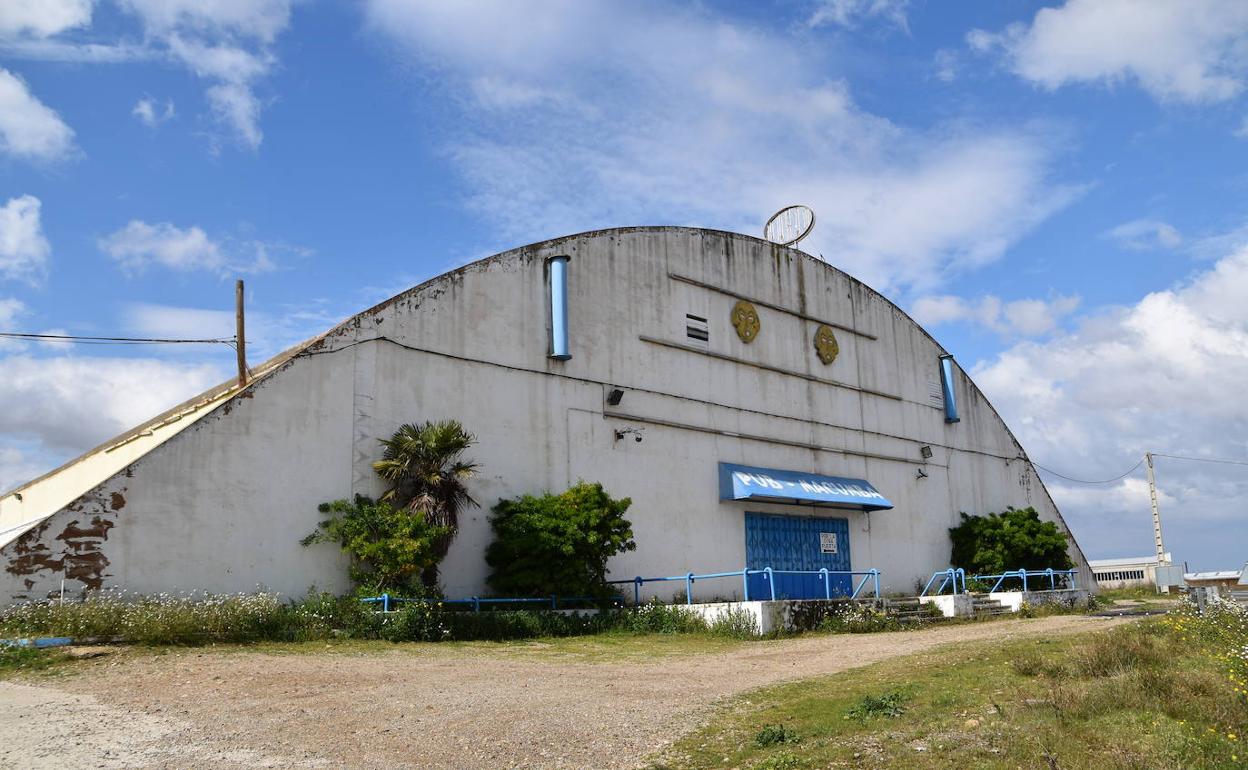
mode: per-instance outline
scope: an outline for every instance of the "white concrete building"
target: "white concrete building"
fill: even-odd
[[[1114,589],[1138,587],[1156,587],[1158,583],[1157,578],[1158,560],[1157,555],[1143,557],[1133,557],[1093,560],[1089,561],[1089,565],[1100,588],[1105,589]],[[1171,555],[1168,551],[1164,556],[1162,566],[1173,564]]]
[[[502,497],[561,490],[580,479],[599,481],[614,495],[630,497],[637,548],[611,562],[613,578],[770,567],[778,569],[880,570],[882,591],[910,593],[951,558],[948,532],[959,516],[1030,506],[1070,534],[1026,454],[983,395],[928,333],[884,297],[819,259],[751,237],[709,230],[656,227],[607,230],[553,240],[486,258],[417,286],[260,366],[248,386],[225,385],[0,498],[0,601],[42,597],[59,591],[116,586],[140,592],[184,590],[250,591],[259,585],[288,594],[347,588],[344,556],[332,546],[301,547],[323,501],[383,491],[370,466],[379,456],[379,442],[403,422],[457,418],[479,438],[469,456],[482,467],[470,490],[483,507],[468,511],[440,575],[450,597],[487,593],[488,508]],[[734,597],[742,592],[740,579],[698,583],[697,597]],[[1069,552],[1085,579],[1092,573],[1073,537]],[[654,590],[667,597],[684,585],[667,583]]]

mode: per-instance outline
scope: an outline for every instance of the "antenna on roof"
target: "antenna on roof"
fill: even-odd
[[[804,205],[796,204],[784,207],[771,216],[767,221],[763,230],[764,239],[776,244],[784,246],[795,246],[812,231],[815,223],[815,215],[812,209]]]

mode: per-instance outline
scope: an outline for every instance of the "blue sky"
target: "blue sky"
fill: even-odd
[[[815,208],[820,224],[804,246],[885,293],[930,328],[989,395],[1036,462],[1071,477],[1106,480],[1132,467],[1144,451],[1248,460],[1248,205],[1248,5],[1200,0],[939,3],[897,0],[788,0],[766,3],[424,2],[417,0],[18,0],[0,5],[0,330],[136,336],[230,336],[233,277],[247,279],[252,360],[271,354],[425,278],[505,248],[586,229],[635,224],[699,225],[756,233],[770,211],[796,200]],[[67,347],[0,342],[0,487],[11,487],[230,375],[232,353],[224,347]],[[1248,467],[1163,459],[1158,466],[1168,547],[1203,569],[1238,567],[1248,556]],[[1152,548],[1147,492],[1141,470],[1110,484],[1084,485],[1045,477],[1090,557],[1144,554]]]

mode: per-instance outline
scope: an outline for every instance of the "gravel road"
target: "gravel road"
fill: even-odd
[[[58,678],[0,682],[0,768],[248,768],[252,767],[449,768],[631,768],[704,720],[722,699],[772,683],[833,673],[953,642],[983,642],[1040,634],[1073,633],[1123,622],[1079,616],[1057,616],[1030,620],[1008,620],[885,634],[820,636],[744,645],[716,654],[666,655],[640,659],[597,659],[515,647],[413,645],[364,654],[324,653],[284,654],[189,649],[171,654],[94,660],[80,674]]]

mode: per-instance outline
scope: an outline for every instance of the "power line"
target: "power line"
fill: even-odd
[[[1031,460],[1032,465],[1050,474],[1071,482],[1086,484],[1105,484],[1114,482],[1122,479],[1134,472],[1145,462],[1141,458],[1135,465],[1125,472],[1113,478],[1102,480],[1089,480],[1073,478],[1047,468]]]
[[[1158,453],[1153,453],[1153,457],[1160,457],[1191,461],[1244,466],[1248,466],[1248,461],[1243,461],[1214,458],[1207,458],[1187,456],[1174,455]]]
[[[188,339],[109,337],[6,332],[0,332],[0,338],[4,338],[33,341],[56,342],[64,342],[76,344],[216,344],[234,345],[233,338],[216,339]]]

